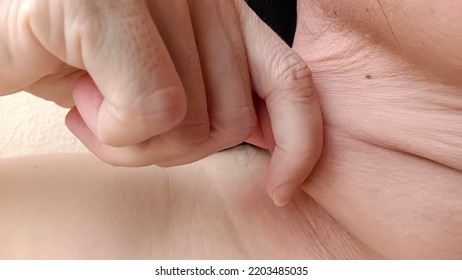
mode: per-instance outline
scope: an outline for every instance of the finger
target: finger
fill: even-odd
[[[81,110],[75,107],[66,115],[66,124],[78,139],[84,139],[83,144],[94,154],[104,161],[112,165],[119,166],[130,166],[134,167],[143,166],[154,164],[165,167],[189,163],[210,155],[216,145],[212,142],[208,141],[198,144],[184,144],[180,146],[170,141],[164,139],[163,135],[153,137],[146,141],[132,145],[121,147],[115,147],[101,143],[89,128],[83,122]],[[79,91],[80,101],[87,105],[83,108],[95,113],[94,108],[99,108],[104,98],[98,90],[94,88],[91,77],[85,74],[77,82],[74,90]]]
[[[141,0],[123,0],[119,1],[103,0],[79,1],[67,0],[29,1],[30,26],[37,39],[52,53],[68,64],[88,71],[95,83],[93,87],[99,89],[104,98],[99,107],[85,108],[86,103],[79,101],[79,94],[74,94],[75,102],[86,124],[102,143],[117,146],[122,146],[138,143],[169,130],[182,120],[186,111],[186,100],[183,87],[160,35],[152,21],[145,2]]]
[[[177,145],[171,141],[164,139],[163,135],[153,137],[146,141],[132,145],[121,147],[115,147],[101,143],[88,126],[85,125],[82,116],[97,112],[96,108],[99,108],[104,99],[99,90],[94,87],[91,77],[85,74],[80,77],[75,86],[74,91],[79,93],[79,101],[87,104],[83,107],[75,107],[70,111],[66,117],[66,124],[75,136],[80,139],[85,139],[82,142],[91,152],[107,163],[117,166],[144,166],[154,164],[161,166],[170,166],[188,163],[198,160],[210,154],[213,149],[212,143],[207,142],[200,144],[203,149],[198,149],[198,144],[189,144]],[[83,109],[82,108],[89,111],[84,113],[78,111]]]
[[[186,0],[164,1],[152,0],[148,0],[147,4],[152,17],[172,58],[185,89],[187,104],[187,110],[186,115],[180,125],[176,127],[172,130],[162,135],[163,138],[179,146],[184,146],[188,144],[202,143],[209,138],[209,120],[207,110],[207,102],[201,67],[187,2]]]
[[[115,166],[140,167],[155,164],[159,166],[166,167],[189,163],[195,161],[209,155],[212,148],[212,142],[207,141],[201,145],[201,149],[197,148],[196,144],[185,145],[180,148],[170,142],[165,140],[162,136],[156,136],[144,142],[133,145],[121,147],[115,147],[103,144],[100,142],[88,127],[83,125],[77,126],[74,124],[83,122],[82,117],[75,106],[66,116],[66,126],[72,126],[72,132],[80,139],[85,139],[84,145],[93,153],[105,162]],[[88,94],[85,96],[87,105],[97,107],[102,101],[102,96],[97,94]]]
[[[207,156],[216,151],[217,144],[212,141],[207,141],[203,143],[189,144],[185,144],[181,146],[176,145],[170,141],[164,139],[163,135],[156,136],[144,142],[133,145],[121,147],[114,147],[101,143],[89,128],[83,124],[82,115],[75,106],[66,116],[66,124],[79,139],[84,139],[83,144],[94,154],[104,161],[112,165],[119,166],[130,166],[134,167],[143,166],[154,164],[166,167],[189,163]],[[99,91],[92,86],[91,76],[87,75],[83,75],[76,84],[75,91],[80,90],[80,99],[85,103],[87,108],[94,112],[91,108],[98,108],[103,101],[103,97]]]
[[[256,114],[253,106],[248,67],[244,44],[238,20],[237,12],[232,1],[218,1],[212,0],[196,1],[188,1],[201,63],[207,94],[208,109],[211,129],[211,136],[215,144],[215,151],[223,149],[242,143],[250,134],[256,126]]]
[[[28,17],[23,11],[27,5],[27,1],[0,1],[0,63],[0,96],[15,93],[21,91],[26,87],[46,76],[54,73],[63,66],[64,63],[46,49],[42,45],[32,33],[27,23]]]
[[[320,156],[322,148],[322,121],[321,112],[316,95],[314,94],[311,74],[305,62],[292,50],[253,13],[244,3],[237,1],[237,5],[240,10],[240,20],[247,52],[253,88],[260,98],[265,101],[272,130],[274,135],[275,145],[267,172],[266,188],[276,205],[282,206],[289,202],[291,197],[303,181],[307,178]]]

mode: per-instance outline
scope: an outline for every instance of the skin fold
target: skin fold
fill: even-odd
[[[345,2],[315,1],[299,1],[299,21],[294,47],[311,67],[316,89],[323,109],[325,140],[323,154],[319,163],[304,189],[350,232],[383,256],[389,258],[462,258],[462,148],[462,117],[461,56],[453,50],[461,45],[460,29],[460,20],[454,13],[461,5],[461,1],[449,1],[442,5],[436,5],[429,1],[409,1],[398,4],[392,1],[358,1],[354,7]],[[440,16],[425,17],[430,12]]]
[[[270,158],[264,151],[247,146],[241,146],[214,155],[196,163],[167,169],[152,167],[133,169],[108,167],[89,155],[50,155],[0,160],[0,224],[0,258],[244,258],[365,259],[376,258],[399,259],[462,259],[462,113],[462,86],[458,78],[462,73],[459,50],[461,45],[459,17],[461,1],[447,1],[442,6],[429,1],[344,1],[340,2],[299,0],[298,23],[294,48],[310,66],[315,90],[323,111],[324,145],[320,160],[294,201],[282,208],[274,207],[264,194],[264,171]]]

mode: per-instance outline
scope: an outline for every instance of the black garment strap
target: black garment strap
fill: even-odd
[[[297,2],[296,0],[246,0],[249,6],[255,11],[257,15],[271,27],[290,47],[292,45],[295,33],[297,16],[296,10]]]

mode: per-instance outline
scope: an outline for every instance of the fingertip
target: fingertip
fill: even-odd
[[[73,107],[68,113],[65,118],[65,124],[68,129],[80,140],[84,143],[84,134],[85,136],[84,130],[88,130],[88,129],[77,108]]]
[[[276,206],[282,206],[286,205],[297,191],[306,181],[312,172],[321,154],[317,152],[319,148],[317,144],[311,143],[311,147],[315,147],[314,150],[310,149],[302,151],[288,148],[284,149],[279,146],[276,146],[271,156],[270,162],[267,169],[266,182],[266,189],[271,198]]]
[[[65,118],[65,124],[69,130],[87,149],[93,153],[102,160],[108,162],[101,157],[101,152],[98,147],[100,146],[99,143],[92,132],[88,127],[84,121],[77,108],[73,107],[68,113]]]
[[[271,196],[275,205],[279,207],[282,207],[288,204],[293,196],[298,187],[298,184],[288,183],[290,184],[284,184],[275,188],[272,192]]]
[[[292,157],[287,156],[281,158],[281,155],[279,149],[275,149],[272,154],[270,162],[267,170],[266,181],[266,189],[268,194],[276,206],[282,207],[288,204],[298,189],[306,179],[306,178],[311,170],[304,170],[299,163],[297,165],[293,165]]]
[[[65,124],[69,129],[69,127],[73,127],[74,125],[75,120],[78,114],[78,112],[75,106],[74,107],[70,109],[68,113],[66,114],[65,119]]]

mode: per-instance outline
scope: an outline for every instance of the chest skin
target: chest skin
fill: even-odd
[[[460,55],[453,52],[461,43],[460,36],[451,36],[461,29],[451,9],[460,4],[450,2],[444,7],[433,7],[431,3],[416,3],[412,1],[402,4],[375,1],[299,1],[297,31],[293,48],[308,62],[313,74],[316,91],[320,98],[325,125],[325,145],[322,158],[304,189],[347,229],[385,257],[396,258],[461,258],[462,244],[462,92],[460,77],[462,67]],[[440,17],[425,17],[429,12]],[[441,17],[446,18],[448,22],[442,22]]]

